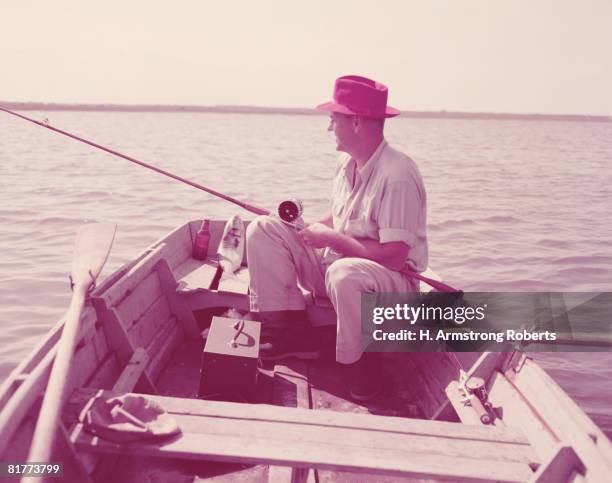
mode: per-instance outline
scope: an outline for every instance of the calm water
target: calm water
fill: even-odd
[[[497,291],[612,291],[612,283],[612,149],[612,124],[549,122],[392,119],[388,124],[387,139],[416,159],[424,176],[429,197],[430,265],[449,282],[466,290]],[[117,222],[118,232],[105,273],[109,273],[181,222],[206,216],[225,217],[243,211],[206,194],[3,113],[0,117],[0,316],[0,380],[24,357],[67,308],[70,297],[68,282],[75,229],[86,220]],[[336,157],[332,135],[326,132],[326,117],[265,115],[164,113],[29,112],[31,118],[49,118],[50,123],[249,202],[273,209],[285,197],[299,197],[304,201],[307,218],[324,214]],[[612,353],[538,354],[537,359],[608,434],[612,436]]]

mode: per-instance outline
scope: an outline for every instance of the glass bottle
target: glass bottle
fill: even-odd
[[[194,259],[202,260],[206,259],[207,254],[208,250],[208,246],[210,241],[209,220],[205,219],[203,221],[199,231],[197,233],[194,242],[192,255]]]

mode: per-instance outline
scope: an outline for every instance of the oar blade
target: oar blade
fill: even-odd
[[[116,232],[116,225],[109,223],[90,223],[81,226],[77,233],[74,250],[71,276],[75,288],[88,288],[93,281],[98,277],[108,257]]]

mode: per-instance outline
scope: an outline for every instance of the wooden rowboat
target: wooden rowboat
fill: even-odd
[[[257,403],[197,400],[203,344],[200,323],[214,311],[229,308],[248,311],[248,271],[243,269],[235,279],[223,281],[216,291],[209,288],[215,269],[212,259],[201,261],[191,259],[192,243],[200,221],[193,221],[178,228],[111,275],[92,292],[83,313],[59,431],[54,443],[54,460],[64,463],[64,481],[127,481],[191,481],[207,478],[228,481],[415,481],[609,481],[612,471],[612,447],[606,436],[554,381],[531,359],[520,353],[443,353],[385,354],[385,375],[392,383],[382,396],[365,406],[350,401],[343,372],[329,359],[305,363],[297,360],[259,368]],[[0,387],[0,461],[25,462],[38,412],[63,325],[61,320]],[[96,398],[125,393],[142,393],[156,401],[175,419],[183,432],[172,440],[159,443],[111,443],[83,431],[83,410]],[[495,418],[491,424],[482,424],[475,405],[466,405],[459,378],[461,372],[484,379]],[[308,298],[308,310],[314,325],[334,324],[335,316],[328,301]],[[212,221],[209,253],[216,252],[224,222]]]

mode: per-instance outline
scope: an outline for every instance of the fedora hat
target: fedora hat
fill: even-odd
[[[353,75],[346,75],[338,78],[335,83],[333,96],[333,100],[320,105],[315,108],[318,110],[336,112],[349,115],[354,115],[371,118],[388,118],[396,116],[401,113],[399,110],[387,105],[388,89],[385,85],[370,79],[364,77]]]

